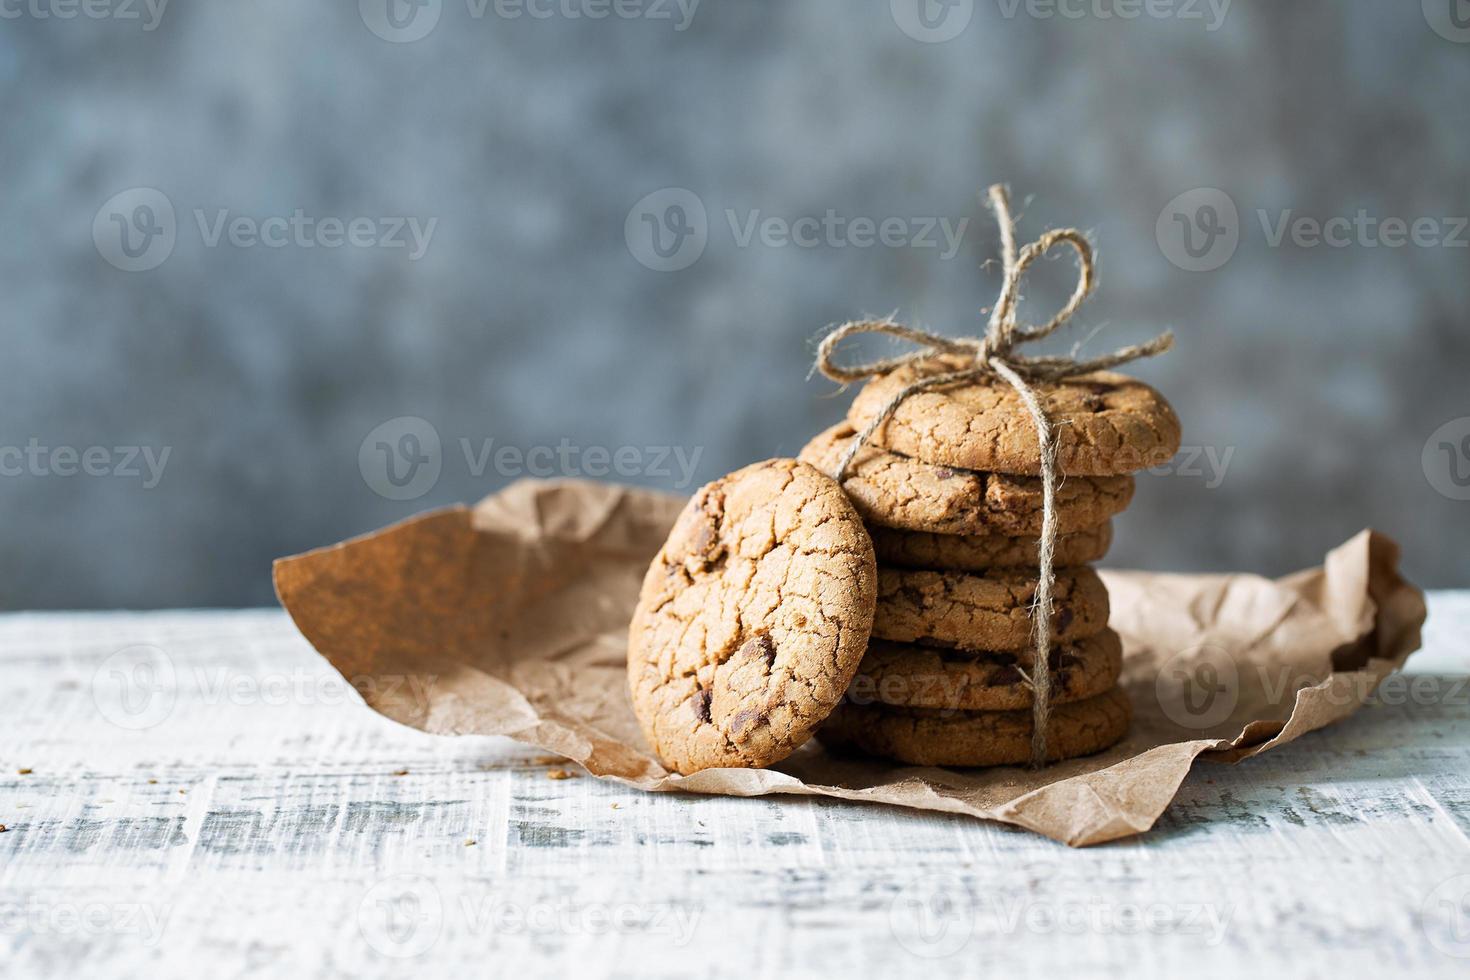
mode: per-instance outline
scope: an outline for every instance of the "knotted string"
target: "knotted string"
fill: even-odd
[[[860,450],[908,397],[922,391],[954,384],[985,382],[998,376],[1013,388],[1028,412],[1037,433],[1043,494],[1043,519],[1038,550],[1039,576],[1031,611],[1035,655],[1031,670],[1021,674],[1033,693],[1032,764],[1040,768],[1047,760],[1047,736],[1051,707],[1050,647],[1055,577],[1053,565],[1057,534],[1055,498],[1058,481],[1055,433],[1033,385],[1101,370],[1168,351],[1174,342],[1169,331],[1144,344],[1124,347],[1111,353],[1085,360],[1073,356],[1024,356],[1015,348],[1047,337],[1068,322],[1095,287],[1093,247],[1079,230],[1068,228],[1052,230],[1017,251],[1014,224],[1006,188],[996,184],[988,190],[988,201],[1000,227],[1004,280],[984,337],[949,338],[887,320],[851,321],[830,332],[820,343],[815,367],[828,378],[845,384],[883,375],[905,366],[935,367],[936,372],[915,380],[898,391],[851,442],[834,475],[841,483]],[[1034,262],[1063,244],[1077,252],[1080,278],[1069,300],[1050,320],[1040,326],[1020,324],[1017,310],[1023,277]],[[907,354],[846,367],[835,362],[834,351],[844,338],[857,333],[880,333],[921,345]]]

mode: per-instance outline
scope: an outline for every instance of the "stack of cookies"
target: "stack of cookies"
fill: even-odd
[[[871,642],[844,699],[819,731],[822,741],[913,764],[971,766],[1027,763],[1032,753],[1032,695],[1023,675],[1035,670],[1031,607],[1038,582],[1038,550],[1043,514],[1040,450],[1032,420],[1015,392],[998,379],[994,384],[966,384],[910,394],[853,458],[841,483],[870,534],[878,566],[878,588]],[[1171,406],[1151,387],[1114,373],[1097,373],[1035,386],[1055,432],[1060,483],[1056,499],[1055,588],[1049,664],[1052,706],[1046,744],[1053,761],[1098,752],[1124,738],[1132,715],[1128,699],[1117,683],[1123,660],[1119,637],[1107,628],[1109,595],[1089,563],[1104,557],[1112,540],[1111,518],[1130,504],[1135,472],[1167,461],[1179,448],[1180,428]],[[801,459],[834,475],[855,437],[921,369],[910,366],[880,377],[863,388],[843,423],[820,434],[802,450]]]

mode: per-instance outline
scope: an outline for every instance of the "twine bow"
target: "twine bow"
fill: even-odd
[[[820,344],[815,367],[828,378],[845,384],[886,374],[907,365],[937,364],[940,370],[911,382],[891,397],[878,414],[853,438],[834,475],[841,483],[860,450],[908,397],[921,391],[958,383],[983,382],[998,376],[1011,386],[1027,409],[1037,433],[1043,493],[1043,519],[1038,550],[1039,577],[1031,608],[1035,653],[1031,670],[1021,674],[1033,693],[1032,764],[1040,768],[1047,760],[1047,733],[1051,706],[1050,647],[1055,577],[1053,565],[1057,534],[1055,498],[1058,481],[1054,430],[1032,385],[1101,370],[1170,350],[1174,339],[1169,331],[1144,344],[1124,347],[1108,354],[1085,360],[1072,356],[1024,356],[1015,348],[1047,337],[1068,322],[1095,287],[1093,249],[1079,229],[1053,229],[1017,251],[1014,222],[1006,189],[1001,185],[990,186],[987,199],[1000,227],[1004,280],[984,337],[949,338],[887,320],[850,321],[829,333]],[[1017,311],[1023,277],[1034,262],[1063,244],[1077,252],[1080,277],[1069,301],[1048,321],[1040,326],[1020,324]],[[911,353],[846,367],[835,362],[834,351],[844,338],[859,333],[885,334],[921,345]]]

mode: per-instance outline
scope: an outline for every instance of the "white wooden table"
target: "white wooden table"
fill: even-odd
[[[510,742],[485,738],[440,739],[399,727],[367,710],[276,611],[0,615],[0,977],[71,977],[678,976],[1108,976],[1256,974],[1470,976],[1470,592],[1432,594],[1426,645],[1409,667],[1425,677],[1338,727],[1236,767],[1201,765],[1153,833],[1113,845],[1076,851],[1024,832],[967,819],[803,798],[736,799],[644,794],[584,775],[551,779],[552,765]]]

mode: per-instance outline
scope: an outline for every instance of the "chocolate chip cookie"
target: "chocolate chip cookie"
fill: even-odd
[[[947,534],[1038,535],[1042,527],[1043,491],[1040,478],[983,472],[928,463],[869,443],[860,449],[842,482],[860,515],[871,525]],[[1134,481],[1130,475],[1098,477],[1071,476],[1059,485],[1056,500],[1059,533],[1066,533],[1096,526],[1126,508],[1133,497]],[[816,436],[802,450],[799,458],[833,475],[857,432],[849,423],[839,423]]]
[[[857,703],[958,710],[1021,710],[1031,708],[1033,696],[1022,675],[1033,668],[1034,651],[956,653],[913,645],[873,641],[848,689],[847,700]],[[1096,635],[1053,648],[1048,656],[1052,678],[1051,696],[1054,706],[1100,695],[1116,683],[1122,667],[1122,644],[1116,633],[1106,629]]]
[[[838,484],[812,467],[793,459],[774,459],[749,466],[701,488],[683,511],[645,577],[629,634],[628,665],[631,699],[642,730],[667,767],[684,774],[715,766],[762,767],[779,761],[806,741],[843,695],[865,651],[874,612],[876,569],[871,545],[859,517]]]
[[[844,702],[829,718],[818,734],[823,744],[833,748],[852,748],[912,765],[943,766],[1021,765],[1030,761],[1033,723],[1031,710],[962,712]],[[1047,737],[1048,761],[1058,761],[1099,752],[1117,743],[1126,735],[1132,716],[1130,699],[1122,689],[1115,687],[1095,697],[1056,706],[1052,712]]]
[[[1019,650],[1032,644],[1031,604],[1038,583],[1035,572],[1004,569],[981,574],[881,568],[878,577],[878,598],[872,633],[875,638],[934,647],[982,651]],[[1109,613],[1107,589],[1092,569],[1084,566],[1056,570],[1051,637],[1059,643],[1094,635],[1106,627]]]
[[[1180,423],[1172,407],[1155,389],[1141,382],[1113,372],[1098,372],[1054,382],[1038,382],[1034,387],[1056,432],[1058,468],[1068,477],[1126,474],[1166,463],[1180,447]],[[1029,414],[1015,391],[1001,379],[983,383],[964,383],[918,392],[905,398],[873,438],[883,448],[932,463],[990,472],[1037,475],[1041,472],[1037,436]],[[849,408],[848,421],[859,430],[877,416],[894,395],[919,377],[959,365],[944,357],[934,364],[905,366],[866,384]]]
[[[879,527],[869,524],[869,531],[878,561],[886,565],[919,569],[963,571],[982,571],[995,568],[1035,567],[1038,563],[1039,539],[1034,536],[1011,537],[1002,535],[960,535],[907,531]],[[1112,540],[1112,525],[1108,522],[1098,526],[1058,536],[1053,564],[1058,567],[1091,563],[1105,557]]]

